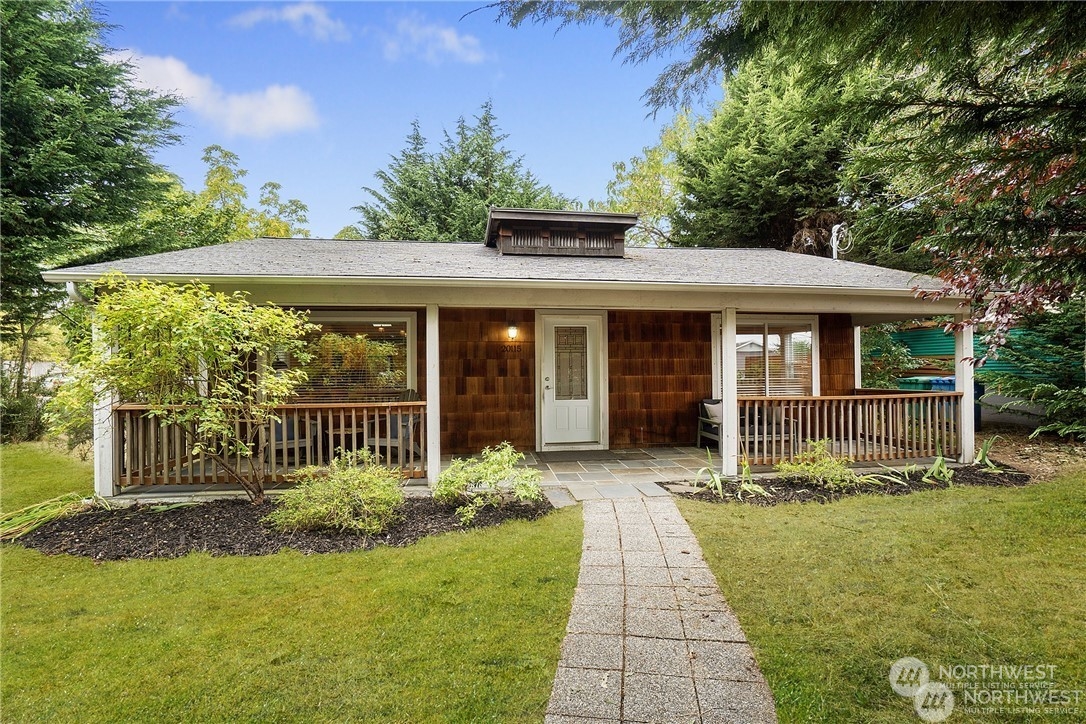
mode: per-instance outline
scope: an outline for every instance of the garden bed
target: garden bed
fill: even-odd
[[[762,506],[770,506],[784,503],[803,502],[829,503],[845,497],[864,494],[873,495],[904,495],[925,490],[943,489],[954,486],[1020,487],[1031,483],[1031,476],[1023,471],[1003,466],[998,474],[976,465],[952,468],[954,473],[951,483],[944,481],[924,482],[925,468],[911,473],[905,481],[894,483],[881,480],[877,483],[864,483],[857,487],[845,490],[825,490],[800,481],[778,477],[753,481],[767,492],[768,496],[744,492],[739,500],[735,495],[735,486],[725,488],[726,495],[723,499],[708,489],[703,488],[695,492],[680,491],[675,494],[688,499],[715,503],[739,502]]]
[[[464,529],[452,508],[441,505],[428,498],[410,498],[405,501],[402,520],[383,534],[368,536],[336,531],[293,533],[277,532],[260,521],[272,510],[273,504],[253,505],[246,501],[229,500],[186,505],[149,505],[113,510],[92,511],[51,522],[20,538],[19,543],[47,554],[70,554],[101,560],[176,558],[192,552],[206,552],[212,555],[270,555],[287,548],[308,554],[370,549],[380,545],[407,546],[424,537]],[[476,528],[492,526],[513,519],[534,520],[553,509],[545,499],[533,504],[515,503],[481,510],[470,527]]]

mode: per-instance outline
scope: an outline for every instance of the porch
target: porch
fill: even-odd
[[[722,453],[725,448],[711,445],[715,465],[732,457],[764,470],[803,451],[807,440],[830,439],[832,452],[863,464],[889,463],[928,459],[940,455],[952,460],[961,456],[962,442],[959,426],[960,392],[908,393],[887,390],[866,394],[819,397],[743,397],[732,408],[737,424],[733,457]],[[305,465],[326,463],[339,450],[369,450],[388,466],[401,470],[409,483],[427,484],[431,469],[426,441],[427,405],[425,401],[383,403],[315,403],[284,405],[275,410],[280,420],[248,436],[256,441],[263,435],[266,451],[262,460],[234,454],[233,463],[247,476],[262,470],[270,490],[288,484],[292,473]],[[232,486],[224,468],[207,454],[192,455],[188,436],[178,425],[162,425],[144,405],[122,404],[113,409],[115,493],[229,491]],[[571,451],[525,452],[526,464],[543,472],[543,484],[569,487],[615,483],[668,483],[694,480],[698,470],[707,465],[706,451],[694,446],[678,445]],[[442,468],[452,456],[441,456]]]

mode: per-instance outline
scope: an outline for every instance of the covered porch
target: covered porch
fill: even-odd
[[[713,450],[713,463],[724,475],[736,476],[745,464],[764,470],[805,450],[807,440],[829,439],[832,452],[862,464],[890,464],[935,458],[969,461],[973,452],[972,339],[969,329],[958,333],[957,390],[936,393],[860,388],[859,314],[751,314],[738,311],[600,311],[598,360],[584,355],[584,365],[601,369],[598,389],[599,443],[591,446],[551,446],[538,433],[550,381],[538,369],[551,350],[536,330],[541,315],[537,310],[448,308],[430,305],[415,312],[377,313],[374,308],[323,314],[326,329],[352,333],[360,324],[400,335],[403,351],[389,357],[402,369],[397,389],[417,394],[409,400],[353,400],[332,390],[275,409],[278,420],[248,435],[267,449],[262,458],[239,456],[237,462],[246,475],[263,474],[269,485],[283,485],[300,466],[327,463],[338,450],[369,450],[412,483],[432,483],[451,454],[468,455],[508,438],[554,483],[595,483],[620,469],[625,476],[652,475],[654,483],[688,481],[708,462],[701,446]],[[229,485],[225,469],[205,455],[191,455],[192,443],[177,426],[162,425],[141,405],[119,404],[101,416],[96,461],[108,495],[133,490]],[[711,395],[719,404],[717,419],[706,422],[701,402]],[[515,345],[509,338],[510,319],[521,325]],[[402,333],[389,323],[402,322]]]

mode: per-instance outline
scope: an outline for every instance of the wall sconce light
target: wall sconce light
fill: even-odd
[[[517,324],[513,322],[510,322],[507,331],[509,340],[515,340],[519,334],[519,330]]]

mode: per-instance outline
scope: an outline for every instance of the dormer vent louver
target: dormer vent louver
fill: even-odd
[[[594,212],[573,212],[523,209],[491,208],[487,225],[485,243],[502,254],[547,256],[624,257],[625,232],[637,222],[637,215]]]

